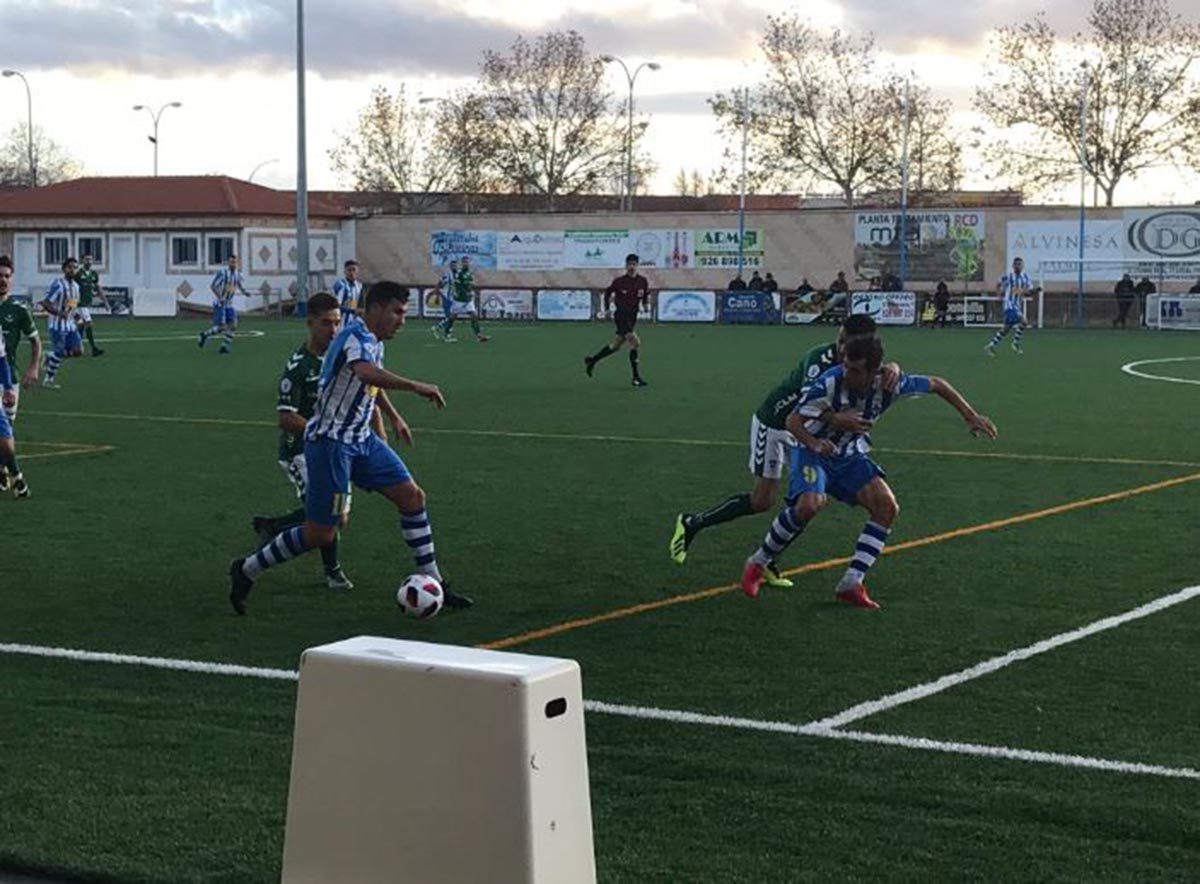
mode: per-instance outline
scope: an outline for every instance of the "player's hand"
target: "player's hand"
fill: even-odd
[[[836,446],[828,440],[824,439],[816,439],[813,443],[807,446],[810,451],[822,456],[833,456],[837,450]]]
[[[39,376],[38,365],[30,365],[24,374],[23,381],[26,385],[35,385],[38,381]]]
[[[888,362],[882,366],[882,386],[885,391],[893,393],[897,390],[901,376],[901,369],[897,362]]]
[[[421,383],[418,382],[414,387],[414,391],[417,395],[430,401],[436,408],[441,409],[445,407],[445,400],[440,390],[436,385]]]
[[[866,419],[855,413],[847,411],[845,412],[835,412],[829,415],[827,419],[828,424],[838,430],[856,433],[869,433],[873,426],[873,421]]]
[[[401,416],[397,415],[392,421],[392,425],[396,433],[407,445],[412,446],[415,444],[411,430],[407,423]]]
[[[12,389],[5,389],[0,397],[0,400],[5,408],[11,408],[15,406],[17,402],[17,397],[15,391]]]
[[[998,435],[997,429],[994,423],[986,416],[975,413],[967,419],[967,423],[973,436],[978,436],[982,435],[992,440],[996,439]]]

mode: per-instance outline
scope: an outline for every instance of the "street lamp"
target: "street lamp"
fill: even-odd
[[[625,199],[622,207],[624,211],[633,212],[633,184],[632,161],[634,101],[634,87],[637,76],[644,67],[652,71],[657,71],[661,69],[661,65],[651,61],[641,63],[631,73],[627,64],[621,59],[612,55],[603,55],[599,58],[604,64],[616,63],[620,65],[626,75],[629,87],[626,156]]]
[[[154,146],[154,176],[158,177],[158,149],[159,145],[158,132],[159,121],[164,111],[169,107],[173,107],[178,108],[183,106],[179,101],[173,101],[165,104],[155,112],[149,107],[141,104],[133,106],[134,112],[144,110],[150,114],[153,120],[154,134],[148,137]]]
[[[279,162],[278,158],[273,158],[264,161],[255,166],[248,178],[248,182],[253,183],[254,177],[260,169],[267,165]]]
[[[469,189],[467,185],[467,166],[468,162],[467,151],[467,119],[465,107],[452,99],[438,96],[426,96],[418,98],[418,104],[424,105],[436,102],[450,106],[458,120],[461,140],[458,149],[460,156],[460,180],[459,185],[462,191],[464,215],[470,213],[470,200]]]
[[[27,95],[27,134],[28,158],[31,186],[37,187],[37,171],[34,158],[34,136],[32,120],[32,104],[31,91],[28,81],[21,72],[10,69],[5,69],[0,74],[5,78],[16,76],[20,78],[24,84]]]

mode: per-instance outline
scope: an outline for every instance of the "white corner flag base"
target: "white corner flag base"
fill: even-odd
[[[359,637],[307,650],[301,657],[282,879],[287,884],[595,884],[595,871],[580,668],[575,661],[384,638]]]

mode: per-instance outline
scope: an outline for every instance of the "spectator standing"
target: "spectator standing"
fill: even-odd
[[[1119,324],[1122,328],[1126,327],[1127,317],[1136,296],[1137,287],[1128,271],[1118,282],[1114,288],[1118,309],[1117,316],[1111,321],[1114,328]]]
[[[778,291],[779,287],[777,282],[770,271],[765,276],[763,283],[763,290],[770,293],[774,293]]]
[[[1200,279],[1198,279],[1197,283],[1192,286],[1189,290],[1188,294],[1200,294]]]
[[[933,297],[934,310],[935,312],[931,325],[938,325],[943,328],[946,326],[949,311],[950,293],[948,287],[944,279],[938,281]]]
[[[1143,276],[1136,286],[1136,293],[1138,297],[1141,317],[1144,324],[1147,313],[1147,299],[1149,295],[1158,292],[1155,284],[1150,280],[1148,276]]]
[[[835,280],[829,285],[828,292],[831,297],[841,294],[846,294],[849,290],[849,285],[845,277],[845,271],[839,271]]]
[[[727,290],[732,291],[743,291],[747,289],[746,281],[742,277],[740,273],[727,284]]]
[[[814,289],[805,276],[796,290],[796,295],[803,297],[807,296],[814,291]]]
[[[748,289],[754,291],[760,291],[764,289],[764,280],[756,269],[753,273],[748,285]]]

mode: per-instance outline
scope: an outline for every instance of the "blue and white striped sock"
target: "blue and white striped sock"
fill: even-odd
[[[46,381],[53,382],[61,363],[62,357],[56,352],[52,351],[46,356],[45,363]]]
[[[294,558],[308,551],[303,535],[303,526],[297,526],[283,531],[254,554],[243,560],[242,570],[246,577],[255,580],[264,570]]]
[[[226,331],[221,336],[221,350],[229,350],[232,345],[234,337],[234,333],[230,331]]]
[[[441,576],[437,563],[429,518],[425,509],[416,512],[401,514],[401,529],[405,542],[412,551],[418,572],[440,580]]]
[[[891,530],[873,521],[868,521],[858,539],[854,556],[842,579],[837,586],[839,590],[863,583],[866,574],[883,551]]]
[[[790,507],[784,507],[772,523],[765,536],[761,547],[752,555],[751,559],[759,564],[764,566],[776,560],[793,540],[803,532],[806,523],[799,519]]]

